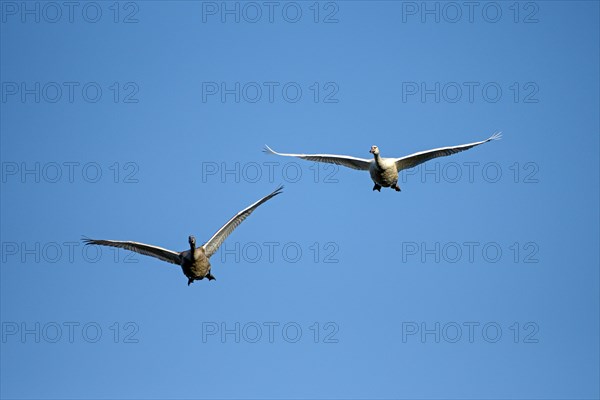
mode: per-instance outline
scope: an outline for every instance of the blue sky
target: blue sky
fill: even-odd
[[[482,2],[470,9],[462,3],[362,1],[253,3],[180,1],[95,2],[55,3],[1,1],[1,49],[1,322],[0,396],[10,398],[599,398],[599,114],[599,8],[597,2]],[[199,281],[188,287],[179,267],[139,255],[80,246],[81,237],[140,241],[176,250],[185,250],[190,233],[202,243],[235,213],[281,185],[286,192],[263,205],[234,232],[211,260],[216,281]],[[366,158],[371,145],[379,145],[383,156],[397,157],[426,149],[481,140],[501,129],[505,138],[451,157],[434,160],[400,176],[401,191],[373,192],[368,173],[265,155],[261,150],[264,143],[281,152],[346,154]]]

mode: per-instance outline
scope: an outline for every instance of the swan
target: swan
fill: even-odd
[[[501,139],[501,132],[497,132],[488,138],[482,141],[455,146],[438,148],[430,150],[419,152],[399,158],[384,158],[380,156],[380,151],[378,147],[374,145],[370,149],[369,153],[373,154],[373,159],[366,159],[342,155],[320,154],[302,154],[280,153],[273,150],[266,144],[263,152],[268,154],[291,157],[295,157],[311,161],[335,164],[358,170],[368,170],[375,185],[372,190],[376,190],[380,192],[382,187],[389,187],[397,191],[401,190],[398,184],[398,172],[407,169],[412,168],[420,164],[435,158],[454,154],[491,141]]]
[[[236,214],[224,225],[202,246],[196,248],[196,240],[194,236],[189,236],[188,241],[190,249],[181,252],[177,252],[155,246],[137,242],[129,241],[97,240],[86,238],[82,240],[87,245],[98,245],[122,248],[145,255],[154,257],[167,262],[180,265],[184,274],[188,279],[188,286],[194,281],[206,278],[210,281],[216,279],[211,273],[211,266],[209,259],[217,250],[224,241],[235,229],[240,224],[259,206],[282,192],[283,186],[279,186],[276,190]]]

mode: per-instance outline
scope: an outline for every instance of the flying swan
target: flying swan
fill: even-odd
[[[311,161],[327,163],[339,165],[359,170],[368,170],[374,183],[373,190],[381,191],[381,187],[389,187],[397,191],[401,190],[398,184],[398,172],[407,169],[412,168],[420,164],[435,158],[454,154],[488,142],[493,140],[497,140],[501,138],[501,132],[496,132],[492,136],[485,140],[477,142],[450,147],[445,147],[419,152],[400,158],[384,158],[380,156],[380,152],[378,146],[372,145],[370,152],[374,156],[373,160],[342,155],[318,154],[301,154],[279,153],[271,149],[269,146],[265,145],[264,152],[270,154],[282,156],[295,157]]]
[[[234,230],[240,224],[259,206],[282,192],[283,186],[279,186],[276,190],[256,202],[238,213],[234,216],[213,235],[205,244],[200,247],[196,247],[196,241],[194,236],[189,236],[188,241],[191,249],[180,252],[177,252],[151,245],[129,241],[100,240],[86,239],[82,241],[87,245],[98,245],[122,248],[145,255],[154,257],[167,262],[180,265],[184,274],[188,279],[188,287],[193,281],[205,279],[214,280],[215,278],[211,273],[211,265],[208,259],[216,252],[219,247]]]

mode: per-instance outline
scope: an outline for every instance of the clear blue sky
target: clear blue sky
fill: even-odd
[[[7,398],[599,398],[599,2],[483,2],[471,10],[460,3],[384,2],[300,2],[250,3],[137,1],[75,4],[2,1],[1,46],[1,358],[0,396]],[[187,249],[187,236],[194,233],[201,244],[235,213],[271,191],[285,183],[285,192],[259,208],[231,236],[212,260],[215,282],[199,281],[188,287],[180,268],[151,258],[80,246],[81,237],[140,241],[176,250]],[[402,192],[373,192],[368,173],[269,156],[260,151],[264,143],[281,152],[336,153],[368,158],[370,146],[376,143],[384,156],[397,157],[426,149],[481,140],[501,129],[505,138],[401,174]]]

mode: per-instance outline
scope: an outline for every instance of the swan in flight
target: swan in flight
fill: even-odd
[[[380,156],[380,152],[378,147],[373,145],[369,152],[373,155],[373,159],[367,159],[341,155],[319,154],[301,154],[279,153],[271,149],[269,146],[265,145],[264,152],[270,154],[282,156],[295,157],[312,161],[340,165],[354,169],[361,170],[368,170],[374,183],[373,190],[381,191],[381,187],[389,187],[397,191],[401,190],[398,184],[398,172],[407,169],[412,168],[420,164],[435,158],[449,155],[457,153],[488,142],[493,140],[497,140],[501,138],[501,132],[497,132],[485,140],[472,143],[449,147],[445,147],[419,152],[400,158],[384,158]]]
[[[205,244],[200,247],[196,247],[196,241],[194,236],[189,236],[188,240],[190,249],[181,252],[177,252],[151,245],[129,241],[102,240],[82,239],[86,245],[98,245],[122,248],[145,255],[154,257],[167,262],[180,265],[184,274],[188,279],[188,286],[194,281],[203,279],[214,280],[215,278],[211,273],[211,265],[208,259],[216,252],[219,247],[234,230],[240,224],[259,206],[282,192],[283,186],[279,186],[276,190],[239,212],[234,216],[213,235]]]

